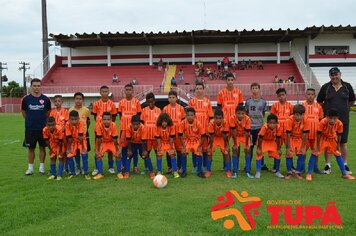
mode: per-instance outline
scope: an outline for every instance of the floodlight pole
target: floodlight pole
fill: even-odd
[[[42,10],[42,45],[43,63],[43,76],[46,74],[49,68],[49,51],[48,34],[47,19],[46,0],[42,0],[41,4]]]
[[[23,85],[25,95],[27,93],[26,78],[26,71],[31,68],[28,66],[31,65],[27,62],[21,61],[23,62],[19,62],[19,64],[22,66],[18,67],[20,68],[18,69],[23,71]]]
[[[5,66],[8,64],[1,62],[0,63],[0,93],[2,93],[2,81],[3,83],[2,78],[3,80],[2,75],[2,70],[4,70],[9,69]]]

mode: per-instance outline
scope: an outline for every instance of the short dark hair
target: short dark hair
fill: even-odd
[[[256,87],[260,88],[260,84],[256,82],[252,83],[250,86],[250,88],[255,87]]]
[[[327,116],[330,117],[338,117],[338,111],[335,109],[332,108],[327,111]]]
[[[278,118],[275,114],[271,114],[267,116],[267,122],[271,121],[272,120],[276,120],[274,121],[278,122]]]
[[[223,117],[224,116],[223,113],[222,109],[218,108],[214,111],[214,116],[222,116]]]
[[[246,110],[244,106],[240,104],[241,105],[238,105],[235,109],[235,113],[239,111],[244,111],[245,113]]]
[[[81,92],[76,92],[74,95],[74,99],[76,96],[81,96],[84,100],[84,94]]]
[[[131,122],[131,123],[135,123],[136,122],[140,123],[141,122],[140,115],[134,115],[133,117],[132,115]]]
[[[51,123],[55,122],[55,118],[53,116],[49,116],[47,119],[47,123]]]
[[[283,93],[287,94],[287,92],[285,88],[280,88],[278,89],[277,89],[276,93],[277,95],[281,93]]]
[[[235,79],[235,76],[230,72],[228,73],[227,73],[225,77],[227,78],[232,77]]]
[[[75,118],[79,117],[79,113],[77,111],[74,110],[70,111],[69,116],[70,117],[75,117]]]
[[[129,87],[133,89],[133,85],[131,84],[126,84],[124,87],[125,89]]]
[[[104,89],[108,89],[110,88],[106,85],[104,85],[100,87],[100,90]]]
[[[311,91],[315,93],[317,91],[313,88],[309,88],[305,91],[308,92],[306,91]]]
[[[62,99],[63,98],[62,95],[56,95],[52,98],[54,99],[58,98]]]
[[[110,112],[106,111],[104,113],[103,111],[102,117],[106,116],[110,116],[111,117],[112,116]]]
[[[190,112],[194,113],[195,114],[196,113],[195,109],[191,107],[187,107],[185,110],[185,112],[186,114]]]
[[[168,96],[173,96],[171,95],[178,97],[177,92],[174,90],[170,90],[168,94]]]
[[[201,82],[196,82],[195,87],[200,86],[204,87],[202,88],[205,89],[205,85]]]
[[[31,85],[35,82],[40,82],[41,84],[41,80],[37,78],[33,78],[35,79],[32,79],[30,85],[33,86]]]
[[[149,99],[154,99],[155,101],[155,96],[152,92],[148,92],[150,93],[146,94],[146,101]]]
[[[296,114],[304,114],[305,112],[305,108],[304,106],[300,104],[297,104],[293,106],[293,113]]]
[[[173,126],[173,122],[171,118],[168,114],[163,112],[164,113],[161,113],[157,119],[156,125],[158,126],[162,126],[163,121],[164,122],[167,122],[168,126]]]

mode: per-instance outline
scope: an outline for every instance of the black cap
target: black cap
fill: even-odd
[[[335,67],[331,68],[329,71],[329,75],[331,75],[335,73],[340,73],[340,72],[339,68]]]

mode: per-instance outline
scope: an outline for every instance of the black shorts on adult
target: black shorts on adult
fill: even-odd
[[[252,141],[251,139],[253,145],[256,145],[258,137],[258,134],[261,129],[254,129],[250,131],[251,137]]]
[[[347,143],[348,139],[349,127],[349,123],[343,123],[343,134],[342,132],[340,143]]]
[[[23,146],[30,149],[35,149],[36,147],[37,142],[38,142],[40,147],[45,147],[46,145],[44,138],[43,140],[43,135],[41,130],[25,130],[25,140],[24,138]]]

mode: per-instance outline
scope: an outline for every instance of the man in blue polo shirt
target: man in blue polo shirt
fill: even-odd
[[[341,153],[344,159],[345,168],[348,173],[352,175],[352,173],[347,164],[347,152],[348,154],[347,145],[349,129],[349,115],[350,107],[354,105],[355,101],[355,95],[354,90],[350,83],[345,82],[341,78],[341,73],[338,67],[332,67],[329,71],[330,82],[324,84],[321,88],[317,98],[317,102],[323,104],[324,114],[328,114],[326,112],[331,109],[337,110],[339,118],[343,124],[343,132],[341,136],[340,145]],[[324,173],[330,174],[331,170],[331,163],[330,165],[331,158],[331,154],[325,154],[326,165],[324,169]]]
[[[31,82],[31,93],[23,97],[21,105],[22,109],[22,114],[25,119],[25,139],[23,143],[24,147],[28,148],[28,168],[24,175],[32,175],[34,171],[33,170],[33,166],[35,155],[35,150],[37,142],[39,143],[39,147],[40,151],[39,154],[40,162],[39,173],[44,175],[45,171],[44,165],[45,157],[45,147],[46,145],[42,134],[42,130],[45,126],[47,117],[51,109],[51,103],[49,98],[41,93],[41,81],[38,79],[32,79]]]

